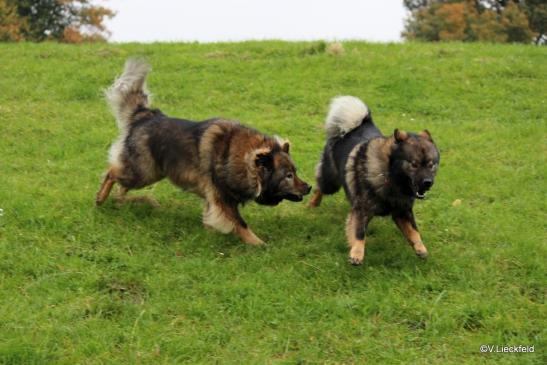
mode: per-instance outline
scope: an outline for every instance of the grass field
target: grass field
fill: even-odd
[[[0,44],[0,364],[165,364],[184,363],[279,364],[314,363],[545,364],[546,358],[547,163],[547,48],[515,45],[389,44],[344,43],[345,55],[332,56],[318,43],[249,42],[231,44],[69,45]],[[377,124],[387,134],[396,127],[409,130],[429,129],[441,150],[441,165],[436,183],[426,200],[417,202],[415,211],[430,258],[419,261],[389,218],[376,218],[370,225],[365,262],[361,267],[348,266],[344,227],[348,206],[342,193],[326,198],[321,209],[310,211],[304,203],[285,202],[273,209],[250,204],[242,212],[255,232],[269,242],[266,248],[247,247],[235,238],[202,229],[200,200],[163,182],[136,194],[151,194],[160,201],[160,209],[138,204],[118,206],[110,200],[98,209],[93,200],[105,167],[108,146],[118,133],[101,93],[121,71],[126,57],[143,56],[154,66],[149,81],[155,105],[171,115],[199,120],[218,115],[236,119],[265,132],[289,137],[300,176],[313,184],[314,168],[324,141],[322,124],[330,98],[343,93],[362,97],[372,109]],[[534,345],[534,354],[479,353],[479,345]]]

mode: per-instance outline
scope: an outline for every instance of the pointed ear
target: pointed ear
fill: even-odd
[[[430,133],[427,129],[425,129],[419,133],[419,136],[423,138],[432,142],[433,142],[432,137]]]
[[[408,136],[407,132],[397,129],[395,129],[393,135],[396,142],[396,143],[400,143],[405,141],[408,137]]]
[[[290,143],[288,141],[286,142],[282,145],[282,151],[288,154],[289,152],[290,147]]]
[[[280,145],[283,152],[288,153],[289,153],[290,147],[290,141],[286,139],[284,139],[278,136],[275,136],[275,138],[276,142]]]

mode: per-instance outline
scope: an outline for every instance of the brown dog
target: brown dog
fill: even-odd
[[[107,98],[116,117],[120,131],[120,136],[110,149],[110,165],[96,198],[97,205],[104,202],[116,182],[121,186],[118,200],[128,200],[126,194],[129,190],[142,188],[167,177],[173,184],[197,194],[205,200],[203,224],[224,233],[234,232],[246,243],[258,245],[264,242],[249,229],[239,212],[238,205],[251,200],[264,205],[276,205],[284,199],[299,201],[311,190],[310,186],[298,178],[295,166],[289,154],[289,143],[276,136],[271,137],[232,121],[218,119],[196,122],[168,117],[158,110],[149,108],[149,99],[145,84],[149,68],[148,64],[135,60],[128,60],[124,72],[107,92]]]
[[[352,207],[346,226],[346,233],[350,248],[350,262],[355,265],[361,264],[364,258],[366,232],[368,223],[376,215],[391,215],[395,223],[413,247],[417,255],[424,258],[428,255],[417,228],[412,209],[416,198],[422,199],[433,184],[439,163],[439,152],[427,130],[416,134],[395,130],[393,135],[384,137],[374,124],[368,107],[359,99],[351,96],[343,96],[333,99],[326,122],[327,140],[316,174],[318,186],[310,202],[310,206],[318,207],[324,194],[335,194],[342,186]]]

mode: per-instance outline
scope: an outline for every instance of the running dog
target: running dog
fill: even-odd
[[[259,204],[275,206],[283,200],[300,201],[312,188],[297,176],[295,166],[289,154],[290,147],[288,142],[276,136],[271,137],[233,121],[217,118],[199,122],[169,117],[157,109],[151,109],[149,94],[146,87],[146,78],[150,68],[147,63],[137,60],[127,60],[123,73],[106,92],[106,96],[116,118],[120,133],[118,139],[112,144],[109,154],[109,167],[96,197],[96,205],[102,204],[108,196],[115,182],[121,186],[117,199],[121,201],[143,199],[126,197],[128,191],[145,187],[167,177],[174,185],[198,194],[205,200],[203,224],[224,233],[233,232],[248,244],[259,245],[265,243],[253,233],[241,216],[238,208],[241,204],[253,200]]]
[[[416,254],[422,258],[427,257],[427,252],[417,228],[413,212],[414,199],[423,199],[427,191],[432,187],[439,164],[440,154],[430,134],[427,130],[415,134],[396,129],[392,135],[384,137],[373,121],[369,108],[359,99],[352,96],[341,96],[332,100],[326,122],[327,141],[316,171],[317,188],[310,202],[311,207],[319,206],[323,195],[335,194],[342,186],[352,207],[346,223],[346,235],[350,247],[349,262],[354,265],[363,264],[367,226],[374,216],[391,215],[395,223],[412,246]]]

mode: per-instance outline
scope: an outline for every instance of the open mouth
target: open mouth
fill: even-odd
[[[414,197],[421,200],[424,199],[426,194],[429,189],[427,187],[419,185],[416,185],[412,184],[412,190],[414,193]]]
[[[273,197],[271,196],[267,197],[261,196],[255,199],[255,200],[258,204],[271,206],[275,206],[279,204],[282,200],[284,198],[280,197]]]
[[[279,194],[271,196],[260,196],[254,200],[259,204],[264,205],[268,205],[273,206],[277,205],[284,199],[295,202],[299,202],[303,200],[303,195],[288,193],[282,193],[284,194]]]
[[[298,202],[302,201],[303,200],[303,196],[301,195],[291,194],[287,194],[284,198],[291,201]]]

